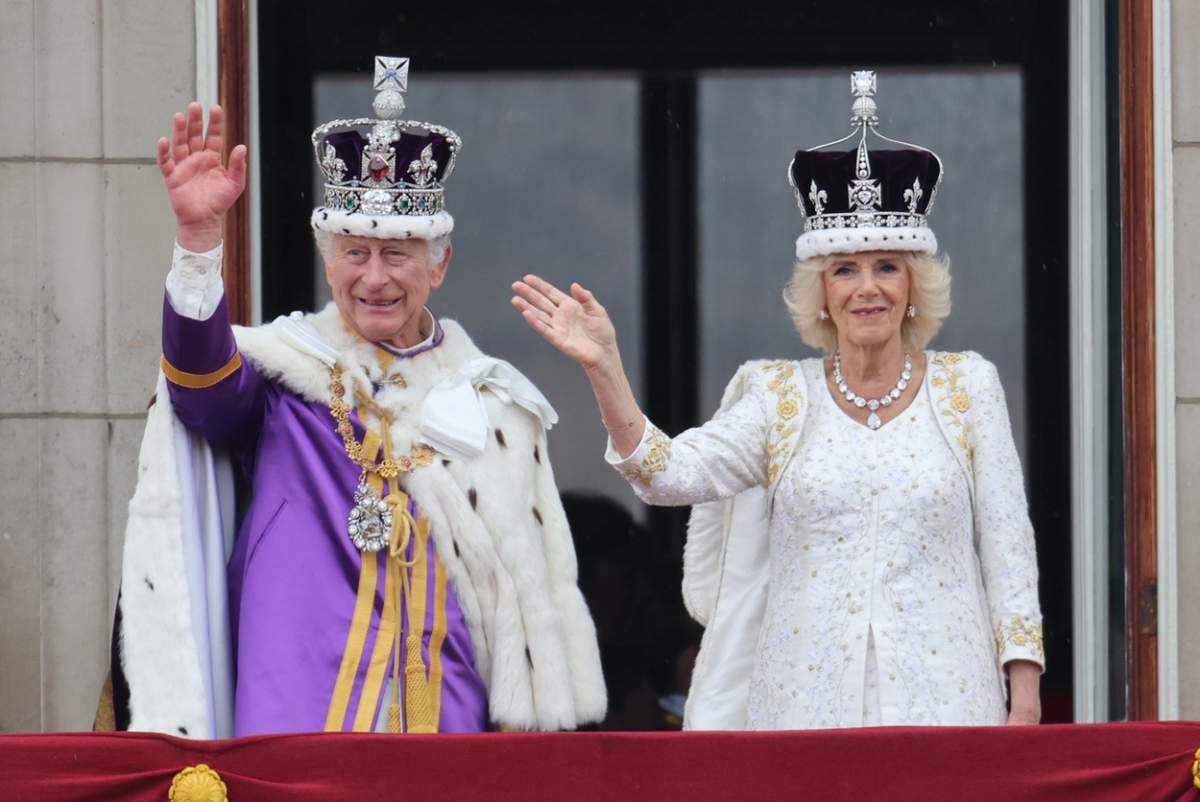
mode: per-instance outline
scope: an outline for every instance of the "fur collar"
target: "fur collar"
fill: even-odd
[[[343,369],[349,395],[357,388],[374,397],[379,403],[392,407],[406,395],[404,389],[421,390],[421,395],[446,374],[483,355],[458,323],[448,319],[438,319],[445,336],[438,347],[412,357],[396,357],[391,360],[386,375],[378,356],[382,349],[353,332],[343,321],[335,304],[331,302],[321,312],[306,314],[296,313],[257,327],[233,327],[238,347],[265,378],[277,382],[306,401],[328,405],[330,401],[330,364],[311,348],[305,348],[296,335],[298,325],[315,337],[335,356]],[[373,387],[398,374],[406,387],[390,384],[376,394]]]

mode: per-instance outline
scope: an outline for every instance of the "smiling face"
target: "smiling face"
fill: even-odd
[[[418,344],[421,340],[422,311],[433,289],[442,286],[452,251],[448,248],[439,264],[430,266],[428,242],[420,239],[390,240],[338,235],[334,239],[331,257],[326,263],[326,277],[342,319],[366,340],[387,342],[402,347]]]
[[[909,301],[910,281],[909,270],[900,254],[876,251],[855,254],[837,255],[831,259],[823,274],[827,310],[838,331],[839,342],[860,347],[880,346],[901,338],[901,327]]]

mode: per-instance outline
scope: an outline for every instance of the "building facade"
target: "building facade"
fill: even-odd
[[[272,159],[298,139],[301,159],[312,122],[342,111],[372,52],[345,46],[327,62],[311,62],[308,83],[287,83],[285,53],[262,44],[286,33],[274,3],[0,0],[0,188],[0,600],[0,731],[86,730],[107,665],[110,627],[118,586],[126,504],[132,492],[139,441],[159,355],[159,320],[173,225],[154,159],[155,143],[189,99],[216,100],[230,67],[230,26],[240,26],[250,57],[237,63],[249,86],[242,112],[256,170],[241,241],[246,318],[262,319],[322,299],[309,243],[270,222],[289,206],[312,206],[311,195],[280,199]],[[880,62],[895,65],[897,98],[937,89],[941,98],[977,98],[989,141],[944,135],[939,148],[961,148],[960,165],[978,157],[971,143],[1021,160],[980,178],[995,187],[1044,158],[1063,170],[1062,239],[1045,246],[1063,253],[1060,277],[1039,284],[1038,192],[1013,177],[1009,201],[1025,209],[1008,237],[1027,242],[1012,254],[1022,282],[1002,290],[986,271],[956,278],[957,319],[981,320],[991,293],[1012,292],[1020,311],[961,333],[968,347],[982,336],[1023,338],[1006,379],[1030,479],[1049,489],[1038,543],[1070,577],[1043,577],[1064,587],[1054,633],[1066,664],[1056,718],[1081,721],[1143,716],[1200,719],[1200,582],[1200,453],[1200,280],[1191,268],[1200,238],[1200,56],[1186,44],[1200,35],[1200,5],[1182,0],[1077,0],[1061,4],[1061,81],[1067,102],[1048,158],[1029,134],[1039,96],[1026,63],[956,63],[951,50],[899,55],[879,38]],[[578,275],[600,275],[636,343],[631,362],[661,419],[681,427],[708,414],[737,350],[714,349],[744,326],[712,300],[752,289],[774,304],[779,278],[714,281],[704,265],[778,257],[753,242],[787,242],[799,220],[783,200],[739,228],[706,211],[709,199],[733,188],[719,164],[750,172],[763,152],[774,153],[767,181],[776,181],[803,134],[781,109],[795,103],[838,104],[846,95],[832,76],[869,63],[806,62],[804,54],[688,65],[691,84],[677,82],[679,66],[586,44],[579,69],[552,52],[528,61],[512,55],[496,70],[457,56],[449,34],[423,95],[420,63],[413,65],[412,113],[481,114],[474,131],[495,120],[496,130],[544,143],[537,154],[508,154],[507,171],[537,171],[549,152],[568,151],[576,169],[600,179],[548,201],[546,214],[570,214],[510,241],[492,239],[487,221],[504,228],[504,210],[470,204],[510,188],[504,172],[466,174],[471,153],[488,145],[468,130],[462,179],[481,189],[463,193],[456,262],[531,258],[549,264],[568,252]],[[556,460],[566,488],[599,486],[625,502],[616,479],[598,474],[600,429],[569,421]],[[1121,207],[1131,175],[1117,154],[1130,135],[1115,124],[1142,109],[1153,123],[1143,160],[1155,214]],[[1152,291],[1149,329],[1130,324],[1121,268],[1130,231],[1141,225],[1153,248],[1141,275]],[[470,306],[484,334],[545,386],[562,366],[541,362],[533,340],[505,340],[519,322]],[[1149,431],[1129,400],[1128,344],[1151,357],[1151,461],[1134,448]],[[1122,98],[1120,54],[1135,46],[1122,36],[1137,35],[1149,62],[1149,109]],[[653,126],[653,114],[682,112],[697,131],[730,131],[749,114],[761,137],[750,143],[703,134],[689,143]],[[680,204],[690,204],[693,254],[647,235],[659,223],[669,229]],[[1048,329],[1073,368],[1056,379],[1035,363],[1038,343]],[[586,388],[563,384],[552,397],[566,419],[591,417]],[[1035,390],[1039,381],[1059,381],[1066,397],[1048,435]],[[657,346],[680,326],[702,342],[681,361]],[[687,155],[698,177],[680,182],[660,153]],[[671,531],[665,547],[677,548],[679,518],[649,516],[646,525]],[[754,347],[769,350],[787,332],[768,321]],[[1004,129],[1004,103],[1021,110],[1021,126]],[[672,204],[659,207],[649,186],[671,186]],[[464,283],[451,304],[467,304],[477,285]],[[1123,582],[1137,565],[1154,587]],[[605,108],[605,128],[585,117],[595,107]],[[1129,545],[1153,559],[1124,563]],[[683,46],[706,40],[700,23]],[[291,113],[274,98],[300,96]],[[1039,307],[1041,287],[1060,297]],[[1137,489],[1156,491],[1148,511]],[[681,374],[672,362],[697,363]]]

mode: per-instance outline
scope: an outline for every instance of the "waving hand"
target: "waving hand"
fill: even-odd
[[[594,369],[619,358],[614,327],[604,308],[590,292],[577,283],[571,285],[569,295],[532,273],[512,285],[514,295],[512,302],[529,325],[553,346],[588,369]]]
[[[177,223],[177,235],[181,245],[191,250],[202,251],[211,249],[221,242],[224,217],[245,188],[247,167],[247,148],[239,144],[231,152],[227,166],[223,163],[224,133],[224,113],[220,106],[212,105],[207,135],[204,131],[202,108],[198,102],[188,106],[186,117],[183,113],[175,113],[171,138],[159,139],[157,149],[158,162]]]
[[[512,285],[512,303],[529,325],[554,347],[583,366],[594,391],[603,423],[608,430],[614,446],[622,456],[629,456],[641,442],[645,429],[645,418],[635,398],[621,363],[614,327],[604,308],[589,291],[577,283],[571,285],[569,295],[532,273]]]

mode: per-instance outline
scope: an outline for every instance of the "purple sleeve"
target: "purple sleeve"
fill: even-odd
[[[188,427],[214,444],[244,452],[254,447],[261,426],[266,400],[266,383],[250,363],[242,360],[240,367],[218,381],[202,387],[189,387],[167,378],[170,395],[176,415]],[[211,376],[227,367],[238,353],[224,297],[208,320],[198,321],[177,313],[166,296],[163,309],[163,351],[166,362],[177,371],[197,377]]]

